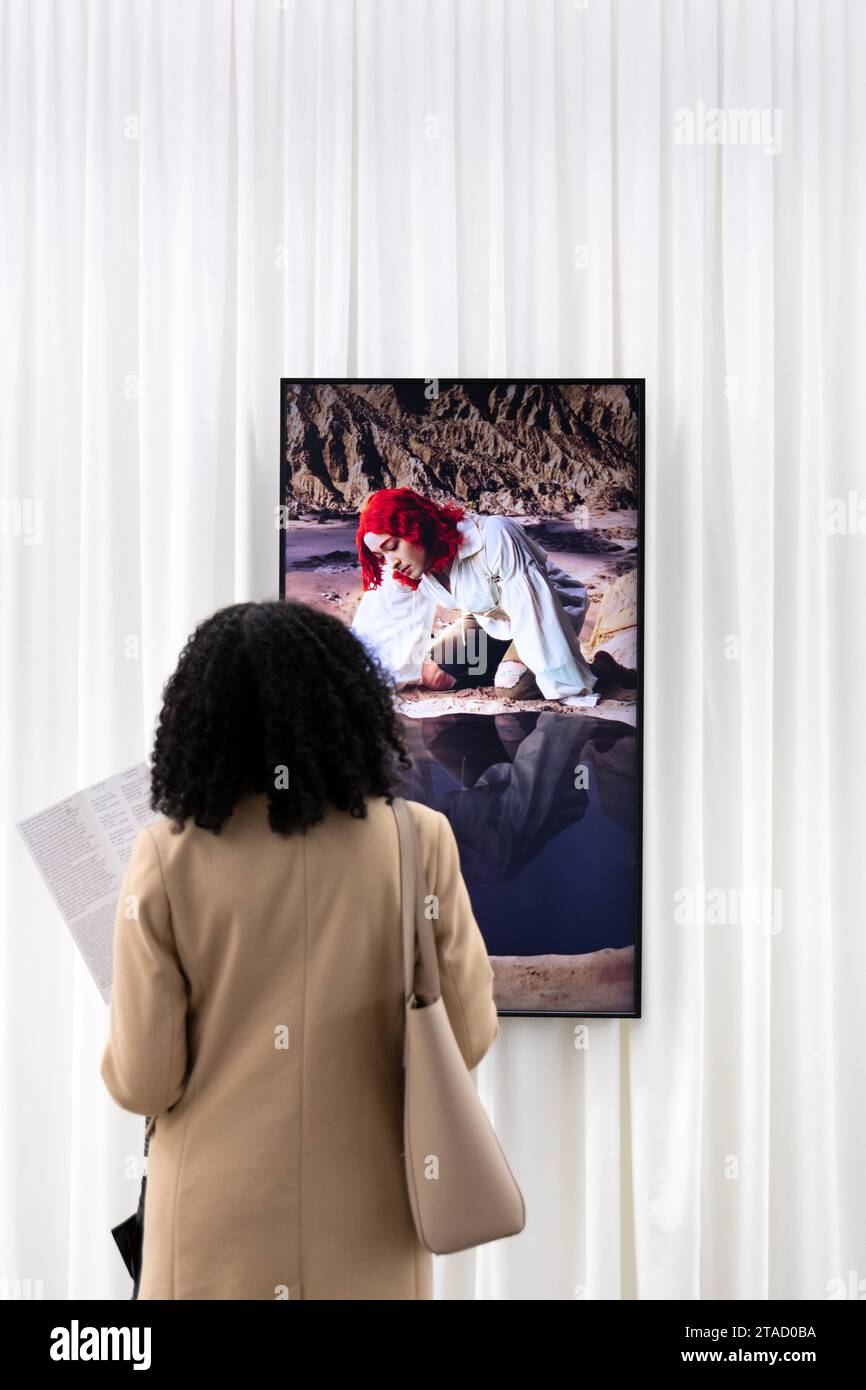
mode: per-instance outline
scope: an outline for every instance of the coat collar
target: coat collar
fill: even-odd
[[[483,543],[481,532],[474,518],[467,514],[456,524],[459,535],[458,548],[449,570],[449,575],[453,572],[455,564],[464,560],[482,549]],[[421,580],[421,585],[429,585],[442,601],[449,600],[453,605],[453,591],[445,588],[430,572],[425,571]]]
[[[480,530],[474,518],[468,514],[457,523],[457,529],[461,533],[457,553],[457,558],[462,560],[475,553],[482,548],[483,543]]]

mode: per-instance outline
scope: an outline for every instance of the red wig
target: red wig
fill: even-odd
[[[437,570],[450,563],[457,551],[460,539],[456,524],[465,515],[463,507],[436,504],[408,487],[384,489],[370,495],[361,512],[356,537],[362,572],[362,586],[364,590],[377,588],[381,584],[382,561],[367,548],[363,539],[365,533],[388,534],[424,546],[426,553],[425,570]],[[420,581],[394,572],[394,578],[414,590]]]

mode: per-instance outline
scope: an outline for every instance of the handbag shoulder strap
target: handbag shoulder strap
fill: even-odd
[[[403,798],[395,796],[391,804],[397,823],[400,851],[402,933],[403,937],[404,991],[407,1004],[414,995],[433,1003],[440,995],[440,978],[433,926],[426,914],[426,885],[417,832],[410,808]],[[421,966],[420,973],[416,973],[416,946],[420,947]]]

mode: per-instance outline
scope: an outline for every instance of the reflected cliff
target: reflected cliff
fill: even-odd
[[[487,716],[457,714],[400,722],[414,767],[393,784],[395,793],[426,804],[448,816],[460,849],[461,867],[490,955],[573,954],[634,944],[635,896],[636,733],[632,726],[604,719],[544,711]]]

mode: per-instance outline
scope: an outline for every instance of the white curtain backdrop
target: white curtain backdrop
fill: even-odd
[[[436,1262],[436,1296],[452,1299],[827,1299],[866,1279],[863,817],[866,535],[863,405],[866,364],[866,5],[843,0],[8,0],[0,4],[0,412],[2,719],[2,1113],[0,1273],[6,1298],[27,1284],[46,1298],[127,1299],[131,1288],[108,1230],[136,1206],[143,1122],[116,1109],[98,1077],[108,1015],[14,828],[15,821],[148,755],[162,685],[195,623],[226,602],[276,596],[279,376],[646,376],[647,434],[643,1019],[589,1021],[589,1047],[576,1047],[575,1019],[505,1019],[478,1085],[528,1203],[521,1236]],[[679,920],[683,892],[724,893],[721,920]],[[738,892],[765,893],[773,918],[745,921]],[[737,140],[736,111],[756,109],[766,125]]]

